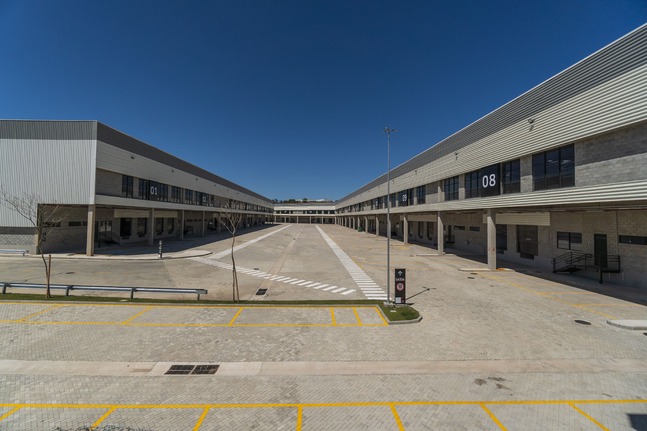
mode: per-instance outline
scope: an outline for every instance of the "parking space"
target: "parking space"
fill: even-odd
[[[112,429],[149,429],[153,423],[155,431],[192,431],[216,429],[278,429],[302,431],[333,430],[359,430],[363,429],[404,431],[465,429],[521,431],[549,430],[616,431],[642,430],[647,422],[647,400],[583,400],[447,401],[342,402],[337,403],[195,404],[142,405],[110,404],[0,404],[0,430],[44,430],[48,429],[75,430],[84,427],[95,430]]]
[[[61,325],[65,324],[88,325],[160,326],[208,327],[213,326],[260,327],[287,326],[300,327],[314,326],[331,327],[356,326],[384,326],[389,325],[377,306],[270,306],[266,305],[252,306],[181,306],[114,304],[44,304],[0,303],[0,316],[7,317],[0,320],[1,323]]]

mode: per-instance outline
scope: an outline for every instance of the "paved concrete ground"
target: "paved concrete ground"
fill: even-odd
[[[237,429],[336,430],[468,430],[472,429],[511,430],[647,430],[647,336],[606,323],[610,320],[647,320],[645,296],[637,291],[569,276],[555,276],[521,268],[511,271],[487,272],[475,256],[433,256],[435,250],[393,242],[391,266],[407,268],[409,298],[424,317],[419,324],[387,326],[372,307],[246,307],[114,305],[35,303],[0,303],[0,430],[51,430],[94,426],[98,429],[195,430]],[[330,246],[315,225],[279,225],[240,235],[235,255],[237,265],[250,271],[240,274],[242,299],[319,299],[358,300],[375,294],[367,279],[385,289],[385,239],[335,226],[319,227],[351,260],[350,264]],[[185,259],[133,260],[143,249],[117,259],[54,259],[54,282],[64,283],[208,288],[210,298],[230,298],[229,240],[183,244],[175,252],[193,256]],[[0,257],[0,280],[42,282],[42,265],[36,258]],[[220,365],[215,375],[164,375],[171,365]],[[266,296],[254,295],[259,287],[268,288]]]

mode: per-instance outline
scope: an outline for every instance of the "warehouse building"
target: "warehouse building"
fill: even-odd
[[[242,214],[241,227],[249,227],[271,221],[273,214],[273,204],[271,200],[96,121],[42,121],[0,120],[0,186],[5,198],[18,199],[35,218],[21,214],[5,202],[0,207],[0,249],[23,249],[34,254],[39,243],[45,252],[77,251],[85,249],[86,255],[92,255],[97,247],[144,242],[150,244],[160,239],[201,236],[220,231],[224,226],[217,220],[220,214],[234,212]],[[33,221],[46,226],[42,229],[34,229]]]
[[[498,258],[555,271],[582,271],[592,276],[646,288],[645,271],[647,264],[647,24],[544,82],[397,167],[391,171],[391,195],[387,196],[387,174],[376,179],[337,201],[337,224],[386,236],[386,208],[390,199],[392,233],[406,242],[413,241],[436,246],[441,253],[446,247],[486,256],[489,267],[495,270]]]

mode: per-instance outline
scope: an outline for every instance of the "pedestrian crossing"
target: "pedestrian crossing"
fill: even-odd
[[[361,291],[367,299],[388,300],[387,296],[383,289],[378,286],[370,277],[367,273],[360,268],[331,238],[318,226],[316,226],[323,238],[330,247]]]
[[[237,273],[240,273],[277,282],[281,282],[287,284],[310,288],[343,295],[350,295],[357,290],[344,287],[316,282],[309,280],[294,278],[266,273],[263,271],[242,267],[237,265],[236,268]],[[231,264],[203,257],[195,257],[190,260],[232,271],[234,266]]]

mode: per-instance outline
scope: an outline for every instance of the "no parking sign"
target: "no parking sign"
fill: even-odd
[[[406,300],[406,269],[395,269],[395,304],[404,304]]]

